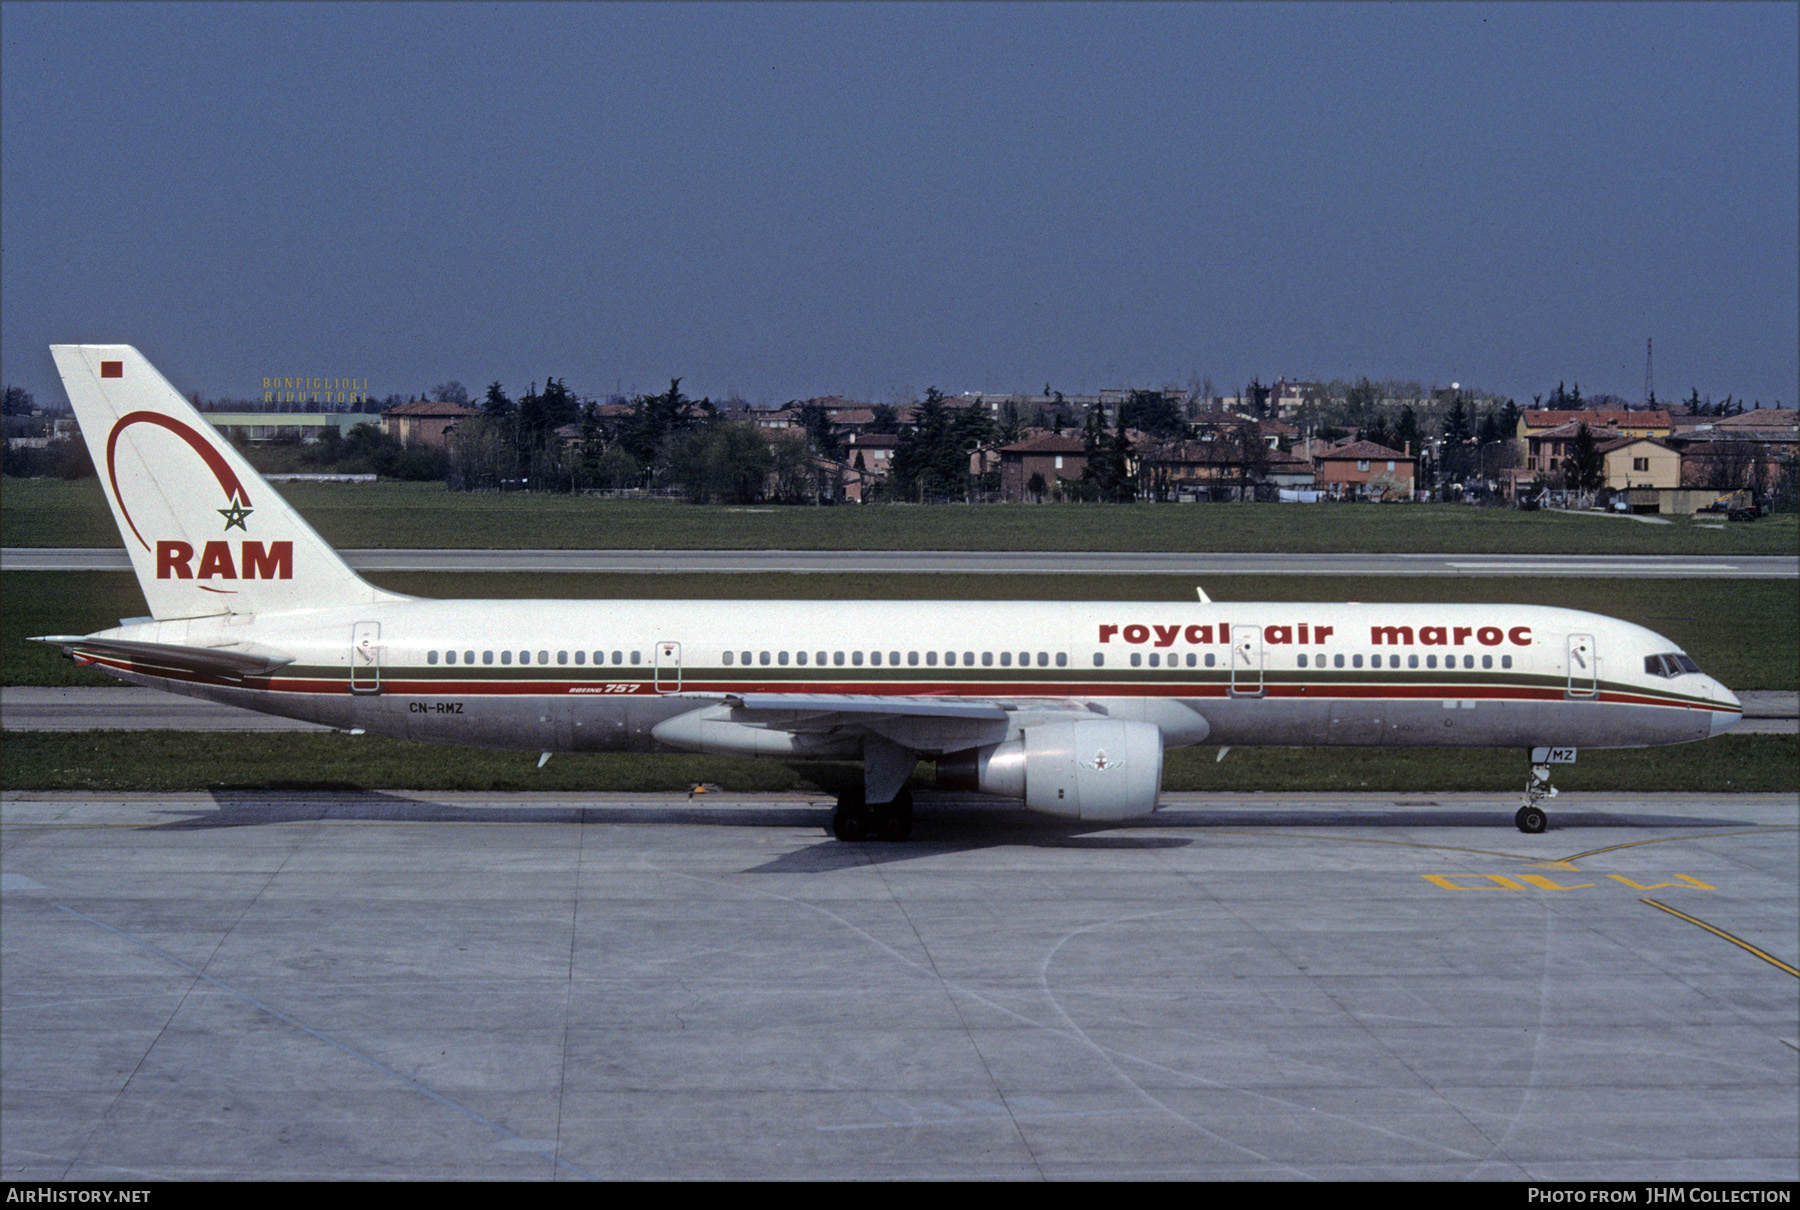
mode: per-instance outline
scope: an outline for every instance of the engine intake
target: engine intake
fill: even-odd
[[[944,788],[993,794],[1021,800],[1028,809],[1062,817],[1087,821],[1113,821],[1151,813],[1158,806],[1163,760],[1162,732],[1150,723],[1096,719],[1027,727],[1018,739],[944,755],[938,760],[937,781]]]

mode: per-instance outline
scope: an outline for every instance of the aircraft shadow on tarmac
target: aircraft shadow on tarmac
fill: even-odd
[[[1114,824],[1077,823],[1040,816],[1002,802],[923,793],[916,798],[914,837],[903,843],[846,843],[825,837],[746,872],[818,873],[927,855],[1005,847],[1065,848],[1130,851],[1184,847],[1204,839],[1204,831],[1305,828],[1405,829],[1477,829],[1513,831],[1513,820],[1502,802],[1491,809],[1441,805],[1427,801],[1378,806],[1321,807],[1317,803],[1212,809],[1187,805],[1168,808],[1151,817]],[[155,830],[197,830],[331,821],[468,824],[610,824],[817,828],[829,832],[830,808],[826,805],[713,803],[693,800],[631,805],[584,805],[577,802],[534,805],[459,804],[373,791],[213,791],[213,807],[171,808],[169,821],[148,825]],[[1755,824],[1738,819],[1569,807],[1553,813],[1552,829],[1747,827]],[[1193,836],[1167,835],[1170,831],[1193,832]],[[1136,834],[1154,828],[1157,835]]]

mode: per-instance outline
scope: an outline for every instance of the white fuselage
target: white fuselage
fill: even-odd
[[[112,656],[94,661],[125,679],[327,725],[419,740],[540,751],[626,751],[671,746],[776,754],[857,755],[857,744],[816,735],[800,747],[769,747],[753,734],[687,742],[651,732],[666,720],[742,694],[864,695],[998,701],[1027,719],[1033,702],[1157,726],[1165,745],[1637,746],[1705,739],[1738,720],[1738,700],[1713,678],[1660,661],[1680,649],[1647,629],[1590,613],[1536,606],[1274,603],[405,600],[341,608],[137,624],[94,636],[198,647],[251,644],[293,657],[273,674],[240,680],[155,670]],[[963,744],[956,738],[911,745],[928,756]]]

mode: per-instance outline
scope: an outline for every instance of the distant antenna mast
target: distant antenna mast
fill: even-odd
[[[1655,405],[1652,362],[1653,340],[1647,337],[1646,346],[1646,358],[1644,392],[1644,406],[1646,410],[1652,409]]]

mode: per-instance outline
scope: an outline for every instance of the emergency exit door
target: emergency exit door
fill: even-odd
[[[353,693],[380,693],[380,625],[376,622],[359,622],[353,625],[350,688]]]
[[[654,686],[657,692],[668,693],[679,692],[681,687],[681,647],[679,642],[669,641],[658,641],[655,650]]]

